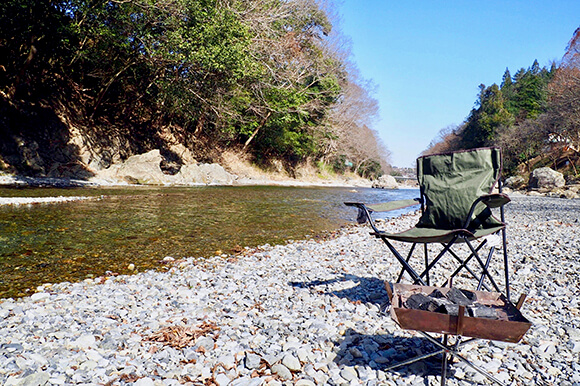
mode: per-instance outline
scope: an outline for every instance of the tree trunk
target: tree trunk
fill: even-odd
[[[125,71],[135,63],[136,62],[131,62],[112,77],[103,88],[99,94],[96,102],[90,117],[89,119],[93,120],[92,119],[95,114],[97,109],[101,103],[104,96],[108,89],[117,78]]]
[[[268,112],[266,116],[261,123],[252,134],[245,143],[243,147],[243,150],[246,150],[247,147],[257,134],[258,133],[260,129],[264,127],[267,121],[267,120],[271,114],[271,112]]]

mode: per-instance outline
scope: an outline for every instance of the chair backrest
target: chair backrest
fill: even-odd
[[[417,176],[423,202],[423,213],[417,226],[442,229],[458,229],[463,227],[472,205],[477,198],[483,195],[491,193],[499,179],[501,171],[501,150],[497,148],[478,148],[469,150],[441,154],[422,156],[417,159]],[[497,220],[491,216],[491,211],[481,203],[473,214],[472,219],[478,219],[477,225],[491,223],[497,224]]]

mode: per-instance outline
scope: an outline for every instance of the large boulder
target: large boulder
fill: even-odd
[[[390,189],[398,189],[399,186],[396,180],[393,176],[389,175],[383,175],[378,178],[378,179],[374,181],[372,186],[373,188]]]
[[[215,164],[199,164],[183,165],[180,170],[175,176],[174,183],[180,185],[197,185],[201,184],[208,185],[232,185],[234,180],[234,176],[226,171],[221,165],[213,163]]]
[[[234,180],[234,176],[226,171],[222,166],[216,163],[210,164],[200,164],[201,169],[206,172],[207,177],[206,184],[211,185],[232,185]]]
[[[530,178],[529,187],[533,189],[546,190],[550,190],[558,188],[565,186],[565,180],[562,173],[556,171],[548,167],[542,167],[533,171]]]
[[[162,172],[160,165],[163,159],[159,150],[155,149],[143,154],[135,155],[130,157],[121,164],[112,165],[107,169],[102,170],[97,173],[98,177],[108,179],[115,181],[123,181],[131,183],[140,184],[162,185],[168,183],[168,176]]]
[[[132,156],[120,164],[115,164],[106,169],[100,170],[96,172],[96,179],[117,183],[122,181],[135,184],[158,185],[232,185],[236,177],[229,173],[220,164],[186,164],[179,167],[179,171],[173,174],[164,173],[162,169],[162,163],[166,161],[158,149],[142,154]],[[193,157],[190,155],[184,158],[189,161],[193,161]]]

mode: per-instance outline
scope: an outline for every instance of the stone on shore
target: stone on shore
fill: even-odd
[[[390,175],[381,175],[377,180],[373,181],[372,187],[374,188],[389,189],[398,189],[399,185],[394,177]]]
[[[556,171],[548,167],[543,167],[534,170],[530,178],[529,186],[533,189],[548,190],[565,186],[565,180],[562,173]]]
[[[171,174],[165,173],[160,167],[165,161],[159,150],[155,149],[143,154],[135,155],[130,157],[122,163],[114,164],[105,169],[95,171],[96,175],[96,179],[110,180],[114,182],[122,181],[133,184],[162,185],[232,185],[235,177],[229,173],[221,166],[217,164],[200,164],[194,163],[182,165],[175,165],[176,171]]]
[[[512,176],[506,179],[504,183],[504,187],[507,188],[514,190],[522,190],[527,188],[527,182],[525,178],[524,180],[524,177],[517,175],[519,176]]]

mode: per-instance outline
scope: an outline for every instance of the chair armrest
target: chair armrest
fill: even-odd
[[[511,200],[506,194],[502,193],[494,193],[496,194],[492,194],[481,196],[480,199],[484,204],[490,208],[497,208],[502,206],[510,202]]]
[[[404,208],[420,204],[420,198],[415,198],[417,199],[412,199],[392,201],[387,202],[383,203],[373,204],[369,204],[350,202],[344,202],[345,205],[349,206],[353,206],[361,209],[365,208],[371,212],[383,212],[395,210]]]
[[[367,205],[367,207],[373,211],[378,212],[384,212],[389,211],[396,210],[420,204],[420,198],[415,198],[417,199],[412,199],[392,201],[376,204]]]
[[[464,227],[466,230],[469,225],[471,221],[471,217],[472,217],[476,207],[480,202],[484,204],[490,208],[496,208],[501,207],[511,201],[507,195],[503,193],[491,193],[493,194],[484,195],[475,200],[471,207],[470,211],[466,219]]]

